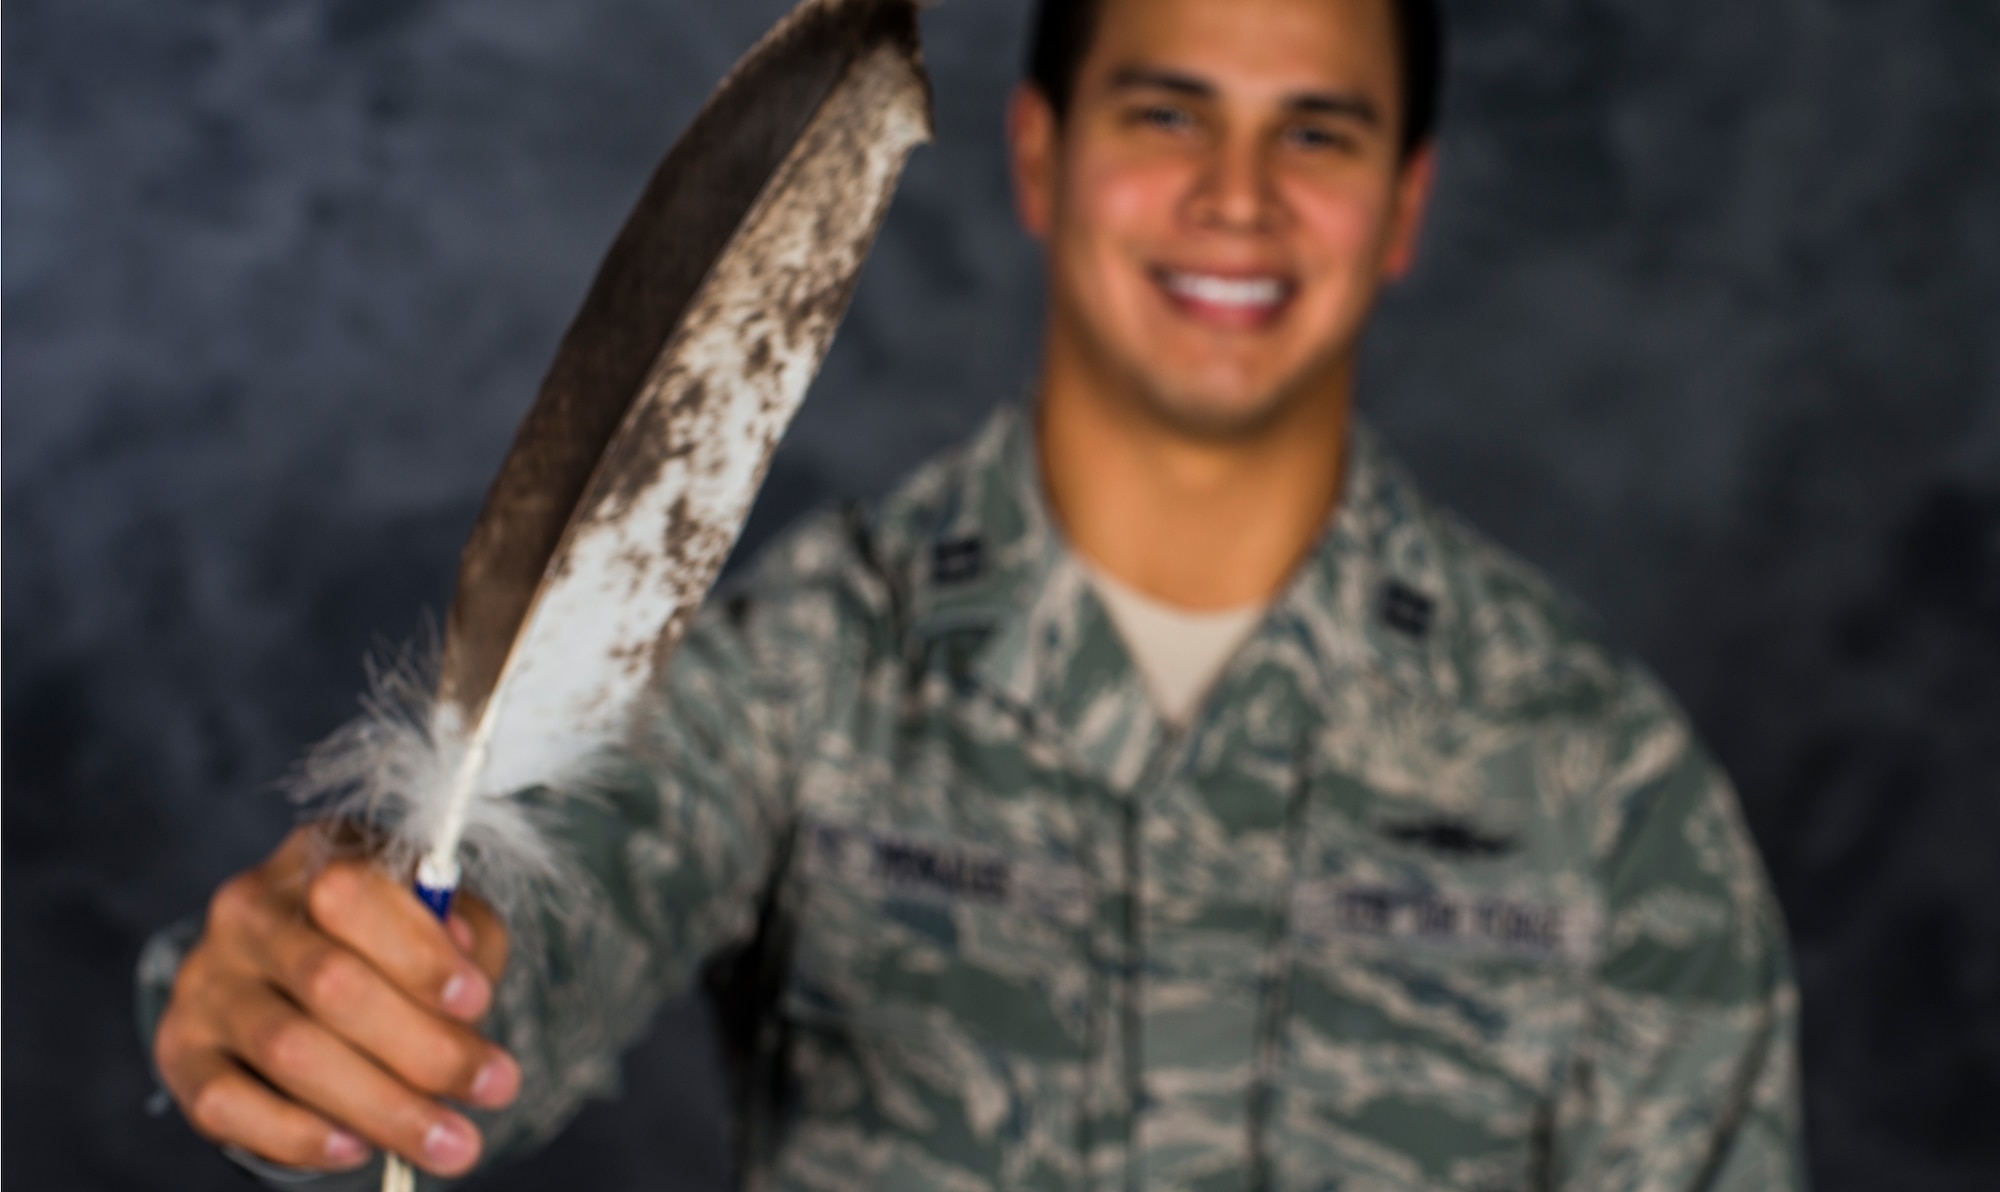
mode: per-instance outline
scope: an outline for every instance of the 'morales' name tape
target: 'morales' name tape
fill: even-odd
[[[933,836],[868,829],[847,825],[815,823],[806,826],[806,873],[814,880],[834,882],[853,890],[932,903],[976,905],[1049,919],[1077,927],[1089,922],[1089,886],[1080,868],[1072,864],[1015,856],[994,848]]]

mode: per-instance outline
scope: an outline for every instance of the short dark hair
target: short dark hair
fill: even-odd
[[[1404,121],[1401,149],[1406,159],[1434,136],[1443,85],[1445,42],[1443,18],[1437,0],[1390,0],[1399,44]],[[1043,92],[1060,121],[1070,106],[1075,79],[1093,37],[1104,0],[1037,0],[1032,23],[1026,68],[1026,78]]]

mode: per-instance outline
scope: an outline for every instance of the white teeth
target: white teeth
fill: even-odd
[[[1272,278],[1254,279],[1232,279],[1167,271],[1163,276],[1167,288],[1180,296],[1208,304],[1242,307],[1266,307],[1276,305],[1284,295],[1284,285],[1280,280]]]

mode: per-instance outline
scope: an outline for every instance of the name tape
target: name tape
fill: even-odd
[[[987,847],[936,837],[872,830],[853,826],[818,823],[807,826],[807,874],[814,880],[835,883],[853,890],[936,904],[971,904],[1048,919],[1079,927],[1090,921],[1089,886],[1078,866],[1018,857]]]
[[[1293,898],[1294,931],[1302,937],[1325,940],[1370,940],[1481,955],[1588,964],[1597,947],[1597,916],[1593,909],[1558,902],[1341,879],[1302,881]]]

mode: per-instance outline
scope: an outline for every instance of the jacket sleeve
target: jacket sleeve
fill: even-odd
[[[1780,913],[1729,782],[1690,735],[1681,716],[1650,681],[1635,679],[1613,718],[1596,852],[1605,910],[1603,942],[1580,1039],[1572,1053],[1557,1113],[1552,1160],[1554,1187],[1581,1192],[1786,1192],[1805,1188],[1800,1119],[1797,1043],[1798,998]]]
[[[577,862],[562,886],[508,912],[513,951],[484,1030],[523,1065],[522,1094],[505,1112],[471,1114],[488,1136],[487,1160],[539,1146],[560,1130],[588,1097],[615,1093],[618,1059],[665,1000],[687,990],[707,957],[754,932],[759,898],[790,826],[793,786],[803,744],[837,697],[832,688],[860,669],[853,601],[841,595],[839,536],[823,523],[787,537],[743,582],[712,598],[692,623],[661,687],[636,716],[630,744],[609,757],[588,789],[530,792]],[[149,1041],[188,938],[184,933],[152,945],[140,974],[141,1029]],[[259,1171],[269,1181],[288,1183],[283,1172]]]

